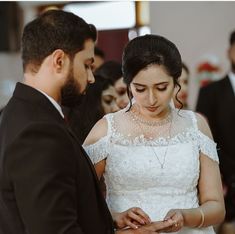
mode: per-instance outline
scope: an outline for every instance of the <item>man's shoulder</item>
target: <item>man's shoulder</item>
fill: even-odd
[[[217,88],[221,86],[221,84],[223,84],[227,82],[228,81],[228,77],[226,74],[226,76],[218,80],[211,83],[206,86],[201,88],[203,90],[212,90]]]

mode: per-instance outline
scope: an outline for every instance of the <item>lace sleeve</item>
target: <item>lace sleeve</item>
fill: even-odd
[[[100,134],[102,135],[97,138],[97,142],[96,140],[83,146],[83,147],[93,163],[94,164],[95,164],[107,158],[109,154],[110,140],[111,131],[112,125],[112,115],[110,114],[103,116],[103,119],[96,124],[94,128],[98,133],[102,132],[101,129],[104,130],[104,134]]]
[[[198,140],[199,150],[204,154],[210,158],[218,163],[219,163],[219,160],[216,146],[217,146],[212,137],[212,135],[209,127],[204,117],[199,114],[194,115],[194,123],[197,128],[198,136]]]
[[[217,144],[211,139],[208,136],[204,135],[199,129],[199,134],[198,132],[199,138],[199,148],[201,152],[210,158],[218,163],[219,163],[219,160],[217,150],[216,148]]]
[[[83,147],[93,163],[94,164],[98,163],[99,162],[108,157],[108,147],[109,145],[107,140],[107,136],[105,136],[95,143],[90,145],[83,146]]]

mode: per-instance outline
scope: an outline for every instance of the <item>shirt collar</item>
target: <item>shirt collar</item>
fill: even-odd
[[[232,86],[234,92],[235,94],[235,74],[234,73],[230,71],[228,75],[228,76],[230,80],[230,82]]]
[[[62,117],[63,118],[64,118],[64,114],[63,114],[61,106],[51,97],[44,92],[38,89],[37,88],[38,91],[48,98],[48,99],[58,111]]]

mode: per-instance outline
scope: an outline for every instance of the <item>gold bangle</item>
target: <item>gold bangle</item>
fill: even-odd
[[[203,210],[199,207],[197,208],[199,209],[201,216],[201,220],[200,224],[196,227],[199,228],[200,228],[204,225],[205,217]]]

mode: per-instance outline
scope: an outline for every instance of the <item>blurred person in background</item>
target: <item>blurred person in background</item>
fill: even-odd
[[[225,224],[223,228],[225,231],[227,223],[231,231],[231,223],[233,227],[233,233],[235,233],[235,31],[233,31],[230,36],[230,46],[228,50],[228,58],[231,65],[231,69],[226,76],[222,79],[218,81],[212,83],[200,89],[199,94],[196,110],[204,115],[207,119],[211,128],[214,138],[218,145],[217,147],[220,160],[220,165],[221,171],[226,188],[227,191],[225,196],[226,216],[225,220]]]
[[[110,79],[113,81],[115,89],[117,93],[117,97],[116,102],[117,100],[117,106],[121,109],[125,108],[129,102],[128,96],[127,93],[127,85],[124,83],[122,75],[122,70],[121,65],[119,62],[113,61],[108,61],[106,62],[96,70],[96,74],[100,75],[101,76],[106,79]]]
[[[69,124],[72,129],[76,134],[80,141],[83,142],[92,128],[98,120],[102,118],[106,114],[115,112],[119,110],[119,109],[116,103],[117,95],[111,79],[106,79],[99,75],[95,75],[95,83],[91,84],[87,89],[86,94],[83,98],[82,102],[75,107],[70,109],[67,115],[68,117]]]
[[[91,66],[93,72],[95,72],[97,68],[98,68],[104,63],[105,59],[105,55],[104,51],[99,48],[96,46],[95,45],[94,55],[95,53],[94,59],[94,63],[92,64],[92,68]]]
[[[182,63],[182,72],[180,77],[179,78],[179,82],[181,89],[180,87],[180,90],[178,86],[175,87],[175,92],[173,98],[175,107],[180,109],[182,107],[181,104],[182,104],[184,109],[188,109],[188,85],[190,73],[188,68],[185,63]],[[176,101],[176,96],[179,99],[177,100]],[[179,93],[176,95],[177,91]]]

